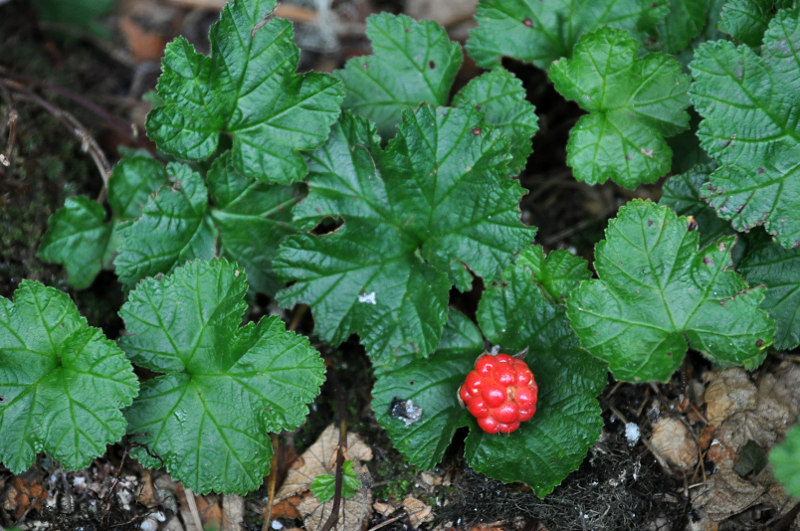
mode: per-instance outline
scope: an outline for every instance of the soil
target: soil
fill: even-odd
[[[698,441],[706,425],[702,413],[708,363],[691,353],[671,383],[652,385],[610,383],[600,398],[606,425],[582,466],[542,501],[524,485],[499,483],[471,470],[462,458],[463,434],[458,433],[443,462],[433,471],[418,470],[405,463],[378,424],[370,407],[370,366],[362,349],[354,338],[335,349],[317,344],[326,358],[336,360],[338,386],[329,379],[302,429],[279,436],[278,484],[298,455],[311,446],[326,426],[339,422],[336,400],[344,400],[349,431],[359,434],[374,455],[367,465],[374,504],[363,528],[404,529],[653,529],[790,529],[798,508],[784,498],[764,497],[711,523],[695,500],[717,465],[704,449],[697,463],[680,469],[661,465],[649,441],[654,425],[662,415],[678,418]],[[133,123],[140,132],[147,104],[145,95],[154,88],[158,73],[157,55],[142,50],[144,37],[102,37],[83,31],[42,24],[26,0],[0,2],[0,151],[9,155],[10,166],[0,166],[0,295],[10,297],[23,278],[35,279],[69,292],[91,325],[102,327],[110,338],[118,337],[122,325],[116,313],[124,298],[112,272],[103,272],[89,289],[77,291],[68,287],[62,268],[39,260],[38,247],[49,216],[72,195],[102,196],[102,175],[78,138],[51,112],[53,108],[70,113],[81,123],[113,164],[124,147],[148,148],[148,142],[124,125]],[[0,466],[0,530],[14,526],[26,529],[194,529],[186,492],[162,471],[147,471],[126,456],[131,447],[124,439],[84,471],[68,472],[44,456],[26,473],[16,476]],[[539,228],[537,239],[548,249],[567,248],[589,259],[609,217],[631,197],[659,198],[659,184],[628,191],[611,184],[592,187],[574,181],[564,159],[568,132],[581,112],[554,91],[543,71],[511,60],[504,65],[522,79],[540,117],[541,130],[534,139],[534,152],[519,180],[531,192],[521,202],[523,221]],[[335,1],[333,8],[355,28],[337,36],[335,48],[322,48],[313,29],[297,24],[300,46],[314,51],[304,53],[301,68],[327,71],[342,66],[346,58],[370,52],[359,25],[369,13],[384,10],[401,13],[405,3],[388,0]],[[202,49],[208,25],[218,17],[214,10],[168,7],[132,0],[121,4],[103,23],[112,28],[128,17],[163,43],[177,32],[185,33]],[[244,497],[240,520],[226,528],[222,517],[232,514],[225,496],[196,496],[196,503],[207,528],[263,529],[269,486],[267,481],[260,490]],[[396,506],[410,496],[430,506],[430,518],[421,524]],[[473,316],[481,286],[468,294],[453,294],[453,304]],[[454,91],[477,73],[476,67],[466,61]],[[272,529],[304,525],[284,512]],[[253,314],[265,311],[272,303],[265,297],[253,299]],[[314,326],[308,316],[300,316],[298,331],[309,333]],[[640,429],[639,437],[630,436],[632,423]],[[294,3],[313,11],[315,2]],[[768,372],[778,366],[778,359],[761,370]],[[392,510],[380,512],[378,503],[388,504]]]

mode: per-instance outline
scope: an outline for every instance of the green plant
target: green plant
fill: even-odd
[[[334,346],[356,333],[374,369],[373,411],[389,437],[414,467],[429,468],[442,459],[457,430],[466,428],[465,457],[474,469],[506,482],[521,481],[544,497],[581,463],[603,428],[598,396],[612,375],[619,381],[669,381],[690,347],[718,366],[758,367],[771,351],[800,345],[800,236],[797,110],[800,106],[800,62],[791,51],[800,47],[800,10],[788,2],[483,0],[466,50],[490,71],[471,80],[448,101],[463,52],[437,24],[382,13],[366,24],[375,54],[352,59],[335,74],[295,74],[298,51],[291,41],[291,24],[273,16],[274,0],[234,0],[211,31],[211,57],[201,56],[182,38],[167,46],[158,91],[161,104],[148,116],[148,131],[166,164],[138,152],[125,155],[109,184],[110,220],[102,204],[75,198],[51,218],[41,257],[64,264],[73,287],[87,287],[102,267],[113,267],[129,298],[120,311],[127,330],[115,344],[90,331],[71,308],[69,325],[43,347],[23,346],[41,339],[21,318],[53,331],[46,309],[20,311],[38,291],[67,308],[67,295],[27,282],[0,314],[0,442],[0,458],[18,471],[41,449],[75,467],[91,458],[49,443],[50,431],[19,414],[21,399],[34,401],[34,384],[55,396],[68,391],[57,367],[78,339],[93,335],[119,367],[122,388],[105,407],[115,425],[94,442],[93,456],[125,432],[139,445],[132,454],[149,467],[161,465],[196,491],[244,492],[256,488],[269,467],[268,432],[301,425],[323,378],[323,364],[306,339],[287,331],[275,316],[241,326],[247,289],[272,295],[286,309],[302,302],[310,307],[318,337]],[[522,81],[497,64],[504,54],[543,67],[557,91],[588,112],[574,125],[566,151],[575,177],[593,185],[610,179],[627,188],[655,182],[677,168],[689,168],[664,182],[661,204],[636,199],[621,207],[595,248],[594,277],[585,259],[532,244],[537,230],[520,222],[519,202],[526,190],[513,178],[523,171],[539,123]],[[487,434],[458,402],[457,390],[488,342],[508,352],[523,352],[538,384],[537,414],[508,435]],[[780,477],[789,478],[796,433],[772,457]],[[474,320],[450,303],[453,290],[480,296]],[[158,376],[137,384],[119,350]],[[48,361],[41,373],[28,375],[29,358]],[[47,419],[56,399],[34,403]],[[761,21],[751,32],[740,20],[743,13]],[[690,104],[702,119],[697,126],[690,119]]]

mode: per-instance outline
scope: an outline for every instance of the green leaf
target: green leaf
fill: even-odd
[[[304,422],[308,404],[316,397],[324,377],[324,363],[306,338],[288,331],[278,317],[272,316],[240,326],[246,307],[244,296],[247,290],[245,275],[234,265],[224,260],[194,261],[161,278],[147,278],[132,291],[119,313],[125,322],[127,333],[119,343],[134,363],[163,374],[142,384],[142,393],[126,411],[129,435],[148,449],[135,448],[132,455],[145,463],[153,463],[146,450],[159,457],[172,476],[200,494],[212,491],[246,493],[258,487],[269,470],[272,451],[269,433],[294,429]]]
[[[140,279],[160,272],[164,273],[190,259],[199,258],[207,259],[220,254],[236,261],[245,268],[252,286],[258,291],[271,294],[280,288],[271,267],[279,242],[288,235],[297,232],[291,220],[291,208],[301,197],[298,186],[266,183],[245,177],[234,168],[229,152],[227,153],[215,160],[207,174],[207,188],[199,174],[183,164],[174,163],[167,166],[173,177],[173,187],[163,189],[147,203],[141,217],[132,223],[121,226],[119,232],[122,242],[115,264],[120,281],[130,287]]]
[[[658,48],[668,53],[678,53],[688,46],[694,38],[700,34],[706,24],[707,14],[709,7],[708,0],[668,0],[669,14],[657,23],[653,29],[654,36],[658,41]]]
[[[471,32],[465,48],[478,65],[489,68],[499,63],[502,55],[529,62],[545,69],[557,58],[571,56],[574,45],[583,34],[605,26],[631,31],[641,39],[645,39],[645,32],[668,13],[667,0],[612,0],[601,2],[590,0],[480,0],[477,10],[478,27]]]
[[[766,287],[765,296],[761,306],[776,322],[777,328],[773,347],[788,350],[800,346],[800,275],[800,249],[796,248],[788,250],[776,244],[766,237],[761,236],[757,238],[749,237],[747,251],[738,266],[740,272],[751,285],[762,285]]]
[[[106,211],[100,204],[85,197],[67,199],[63,208],[55,212],[49,219],[49,227],[43,238],[40,254],[43,260],[63,264],[68,272],[67,283],[78,289],[89,287],[101,269],[110,267],[117,250],[119,239],[115,233],[120,223],[139,215],[142,207],[150,194],[168,180],[162,165],[144,152],[131,152],[126,154],[114,168],[108,186],[108,198],[112,211],[112,219],[106,222]]]
[[[795,498],[800,497],[800,425],[795,425],[787,434],[785,440],[780,444],[773,448],[769,456],[769,460],[771,464],[774,475],[786,488],[788,493]]]
[[[257,291],[272,295],[281,287],[272,270],[272,261],[276,255],[279,243],[286,237],[297,232],[292,220],[291,208],[302,198],[298,185],[288,185],[270,184],[247,178],[235,170],[228,155],[215,160],[207,176],[210,200],[212,204],[208,214],[219,235],[219,247],[222,255],[234,260],[245,268],[250,285]]]
[[[791,6],[794,0],[728,0],[722,7],[718,29],[730,35],[736,40],[752,47],[761,45],[763,35],[776,11]]]
[[[172,188],[163,188],[144,205],[141,217],[135,221],[120,227],[119,234],[122,240],[115,262],[115,269],[121,283],[130,288],[142,278],[161,272],[167,272],[188,260],[196,258],[211,259],[215,254],[216,231],[207,218],[208,202],[206,187],[200,174],[183,164],[171,162],[167,167],[167,173],[173,178]]]
[[[607,383],[607,370],[605,365],[582,351],[565,315],[564,307],[547,300],[526,260],[521,260],[505,271],[501,279],[488,287],[479,304],[478,321],[488,340],[506,352],[515,352],[529,348],[525,360],[533,371],[539,390],[536,414],[516,431],[504,436],[486,434],[473,423],[464,449],[467,460],[474,469],[505,482],[523,482],[531,486],[539,497],[544,497],[583,461],[588,450],[599,437],[603,423],[597,397]]]
[[[21,473],[32,465],[38,452],[44,451],[68,469],[78,469],[88,466],[93,459],[104,454],[107,445],[119,441],[125,432],[126,422],[120,410],[130,404],[138,390],[138,383],[130,363],[121,350],[98,329],[88,326],[67,294],[34,281],[24,280],[15,292],[13,302],[0,296],[0,461],[14,473]]]
[[[510,174],[517,175],[524,169],[527,158],[532,152],[531,139],[539,129],[535,107],[526,100],[526,93],[521,81],[511,73],[502,68],[496,68],[491,71],[473,79],[453,98],[452,105],[456,107],[472,105],[477,110],[483,113],[486,123],[495,127],[507,136],[511,142],[511,151]]]
[[[318,499],[320,503],[324,503],[332,499],[335,493],[335,476],[328,474],[321,474],[316,476],[310,485],[310,489],[313,495]],[[343,465],[342,497],[346,499],[352,497],[361,486],[361,482],[356,475],[354,471],[354,466],[352,461],[346,460]]]
[[[477,327],[465,316],[456,310],[451,309],[436,352],[427,359],[416,359],[385,374],[379,374],[373,388],[373,410],[394,445],[410,463],[421,468],[430,469],[441,461],[457,429],[470,424],[470,414],[458,403],[457,392],[466,375],[472,368],[476,359],[483,349],[483,340]],[[399,401],[403,403],[409,400],[421,410],[421,416],[416,420],[399,415],[393,407]]]
[[[583,36],[576,46],[573,58],[555,62],[549,73],[556,89],[566,98],[574,101],[590,114],[582,117],[572,129],[567,147],[567,161],[577,179],[592,184],[604,183],[609,178],[626,188],[634,188],[642,183],[652,183],[669,171],[673,152],[663,138],[675,135],[688,127],[690,117],[687,112],[689,77],[683,73],[680,64],[670,56],[656,52],[638,59],[638,43],[626,31],[604,28]]]
[[[800,10],[782,11],[773,19],[764,37],[761,57],[745,45],[736,46],[728,41],[707,42],[699,47],[690,66],[695,79],[691,91],[692,101],[703,119],[697,133],[703,147],[721,165],[711,176],[703,194],[721,218],[731,220],[735,230],[744,231],[762,224],[785,248],[796,246],[800,240],[800,144],[798,95],[800,91],[800,59],[792,52],[800,46]]]
[[[331,344],[339,343],[356,332],[377,366],[409,354],[428,355],[439,342],[446,316],[449,287],[453,285],[463,291],[469,288],[473,274],[489,280],[498,274],[516,251],[531,241],[535,230],[521,225],[518,203],[523,191],[517,182],[507,178],[508,143],[501,134],[482,124],[481,116],[474,109],[421,107],[414,114],[406,110],[397,135],[382,152],[373,127],[360,119],[347,115],[334,127],[329,142],[312,155],[308,197],[297,208],[296,220],[305,224],[331,216],[343,216],[345,225],[333,233],[319,236],[301,235],[288,238],[281,246],[273,268],[297,282],[277,295],[284,308],[303,301],[313,307],[317,333]]]
[[[558,303],[563,302],[569,294],[577,288],[581,281],[592,278],[586,260],[563,249],[554,250],[545,256],[544,249],[538,245],[525,248],[517,260],[518,267],[526,267],[532,272],[534,281],[539,284],[551,301]]]
[[[107,256],[108,246],[112,230],[110,225],[105,222],[106,212],[102,205],[88,198],[80,196],[65,200],[65,206],[54,213],[48,221],[48,229],[43,238],[39,253],[44,261],[63,264],[68,273],[67,282],[72,286],[79,289],[88,287],[103,267],[108,266],[110,261]]]
[[[508,353],[529,349],[526,360],[535,374],[539,395],[536,414],[510,435],[487,435],[457,400],[457,391],[483,348],[480,332],[464,315],[452,309],[438,350],[427,359],[415,359],[388,374],[379,375],[373,389],[373,409],[395,445],[412,464],[428,469],[441,460],[457,429],[468,425],[470,429],[465,451],[469,464],[475,469],[506,482],[521,481],[531,486],[539,497],[544,497],[583,461],[588,449],[599,436],[602,425],[601,411],[596,398],[607,382],[607,371],[604,364],[583,352],[566,318],[563,307],[548,300],[535,280],[529,257],[535,254],[536,247],[529,247],[515,264],[506,269],[500,280],[491,284],[484,293],[478,308],[478,320],[488,339]],[[397,405],[409,400],[421,411],[419,419],[411,419],[398,414]]]
[[[126,154],[114,168],[108,186],[108,201],[116,218],[122,220],[134,219],[140,215],[143,207],[150,195],[168,182],[168,176],[163,165],[144,151],[134,151]]]
[[[345,88],[344,108],[376,122],[382,134],[388,137],[393,136],[394,127],[401,117],[401,111],[407,108],[415,108],[421,103],[446,105],[450,89],[462,61],[461,49],[458,43],[450,41],[444,29],[435,22],[426,20],[418,22],[407,16],[382,13],[368,17],[366,33],[372,44],[374,55],[365,57],[356,57],[347,61],[344,69],[337,71],[336,76],[343,81]]]
[[[635,200],[620,209],[617,217],[608,224],[606,238],[595,247],[595,266],[599,279],[583,282],[567,301],[569,319],[583,346],[594,356],[607,361],[616,379],[621,381],[668,380],[680,364],[689,345],[722,366],[742,365],[750,371],[761,364],[775,332],[775,324],[758,306],[764,296],[764,288],[749,288],[744,280],[731,269],[730,249],[735,241],[734,237],[723,238],[699,250],[697,232],[689,229],[689,218],[679,218],[667,207],[658,206],[648,201]]]
[[[662,194],[659,204],[668,206],[680,216],[693,216],[699,233],[699,245],[704,247],[724,236],[730,236],[735,234],[729,222],[719,218],[714,210],[702,199],[701,192],[714,168],[712,164],[701,164],[684,173],[670,177],[663,185]]]
[[[213,156],[220,144],[220,134],[224,133],[231,136],[233,163],[237,170],[248,176],[268,181],[287,183],[301,180],[307,171],[300,150],[315,148],[326,139],[331,125],[337,118],[343,94],[340,84],[330,75],[317,73],[295,74],[300,51],[292,41],[292,23],[272,16],[276,0],[236,0],[224,7],[219,21],[210,30],[211,57],[202,56],[181,36],[167,46],[157,87],[163,106],[155,108],[147,117],[147,133],[164,152],[186,160],[201,160]]]

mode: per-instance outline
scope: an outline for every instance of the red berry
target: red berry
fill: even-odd
[[[469,372],[464,383],[459,390],[459,397],[469,411],[477,419],[479,427],[488,433],[510,433],[519,428],[520,423],[530,419],[536,411],[538,388],[532,373],[524,361],[512,357],[506,354],[484,354],[475,361],[475,369]]]

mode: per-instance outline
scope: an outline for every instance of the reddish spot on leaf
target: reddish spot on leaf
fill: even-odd
[[[471,132],[474,136],[478,136],[482,133],[481,129],[476,127],[471,130]]]
[[[523,24],[527,27],[532,28],[534,27],[534,24],[532,20],[528,17],[523,20]]]

